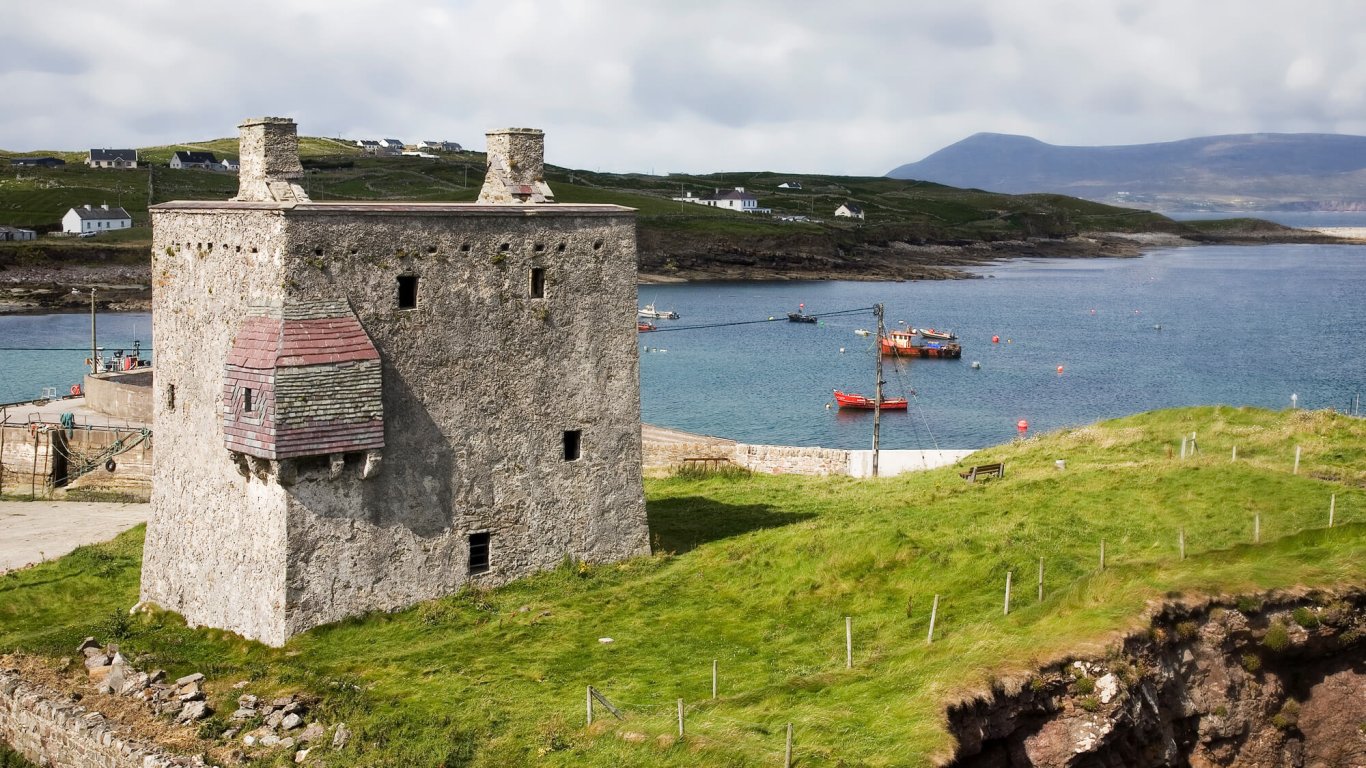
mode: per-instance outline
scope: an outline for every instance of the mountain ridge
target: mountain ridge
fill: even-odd
[[[917,161],[899,166],[888,173],[889,178],[918,179],[955,186],[1009,193],[1054,192],[1101,202],[1163,207],[1167,208],[1278,209],[1287,207],[1330,210],[1359,208],[1366,200],[1366,136],[1313,133],[1260,133],[1215,135],[1148,144],[1090,146],[1053,145],[1028,136],[981,131]]]

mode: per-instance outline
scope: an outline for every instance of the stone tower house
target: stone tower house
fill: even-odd
[[[286,118],[260,118],[242,123],[240,193],[230,202],[169,202],[153,207],[154,342],[158,356],[153,507],[146,538],[141,599],[183,614],[190,623],[224,628],[278,647],[295,633],[363,611],[394,609],[455,591],[469,582],[493,586],[573,559],[608,562],[648,552],[640,463],[634,211],[617,206],[555,204],[543,177],[542,132],[516,128],[489,134],[489,173],[479,203],[312,202],[295,180],[302,175],[294,123]]]

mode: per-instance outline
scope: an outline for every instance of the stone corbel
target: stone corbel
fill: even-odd
[[[361,474],[362,480],[367,480],[377,476],[380,472],[382,464],[382,451],[378,450],[367,450]]]
[[[329,463],[329,480],[337,480],[342,474],[345,467],[345,453],[332,453],[328,455]]]

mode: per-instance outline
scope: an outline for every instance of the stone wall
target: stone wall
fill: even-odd
[[[118,431],[74,429],[70,437],[53,425],[46,425],[35,433],[26,426],[0,428],[0,493],[24,496],[31,494],[41,499],[49,495],[48,485],[64,475],[63,462],[74,456],[95,456],[103,452],[119,439],[126,439],[136,434],[135,430]],[[53,487],[51,495],[59,497],[68,489],[106,490],[123,492],[142,497],[150,497],[153,448],[149,440],[115,457],[115,469],[111,472],[103,466],[78,478],[62,487]]]
[[[15,672],[0,670],[0,740],[35,764],[57,768],[168,768],[172,766],[197,764],[193,760],[175,757],[153,746],[133,739],[109,723],[101,714],[87,710],[55,692],[24,682]]]
[[[797,447],[739,444],[735,448],[735,463],[753,471],[774,474],[791,474],[824,476],[831,475],[843,475],[848,473],[849,451],[814,447]]]
[[[85,376],[83,387],[86,407],[101,414],[150,425],[152,418],[152,403],[153,373],[149,368],[126,373],[114,373]]]
[[[500,584],[569,559],[607,561],[649,552],[641,480],[633,211],[613,206],[342,203],[171,203],[153,207],[154,343],[158,355],[154,421],[159,442],[143,572],[143,599],[182,613],[192,624],[216,625],[277,646],[294,633],[359,612],[400,607],[455,591],[467,583]],[[291,485],[267,471],[241,471],[224,445],[222,383],[227,351],[249,307],[320,299],[347,301],[382,357],[385,446],[382,470],[368,480],[348,460],[303,463]],[[490,569],[470,575],[469,552],[471,533],[491,534]],[[396,304],[398,277],[417,279],[415,308]],[[581,436],[580,458],[566,461],[564,441],[571,430]],[[543,281],[543,295],[533,295],[533,269]]]

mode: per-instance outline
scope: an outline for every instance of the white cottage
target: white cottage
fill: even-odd
[[[83,235],[89,233],[96,234],[104,231],[131,228],[132,220],[128,212],[121,207],[111,208],[106,204],[96,207],[89,205],[70,209],[62,220],[63,232]]]

